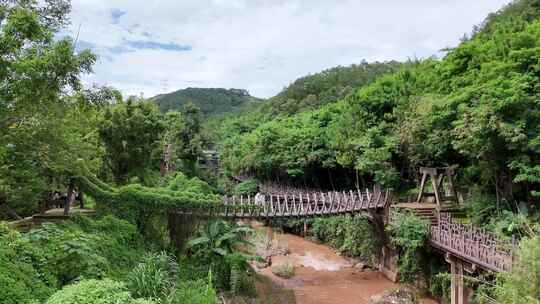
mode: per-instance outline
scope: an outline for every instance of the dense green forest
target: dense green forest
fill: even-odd
[[[376,184],[394,188],[398,198],[415,192],[418,168],[456,166],[458,191],[464,195],[466,220],[503,238],[521,241],[512,273],[491,274],[470,284],[480,292],[503,303],[540,303],[539,257],[540,185],[540,0],[517,0],[493,14],[441,58],[428,58],[401,62],[367,62],[330,69],[297,79],[272,98],[262,101],[239,89],[186,89],[148,99],[124,96],[113,87],[83,87],[81,77],[91,72],[98,57],[89,50],[78,51],[72,38],[62,36],[71,8],[70,1],[0,0],[0,221],[0,257],[0,304],[34,303],[131,303],[146,304],[219,303],[224,296],[254,294],[251,262],[261,260],[249,251],[253,229],[222,220],[198,219],[190,214],[179,215],[177,210],[213,209],[224,195],[256,194],[259,181],[274,180],[304,186],[332,189],[363,188]],[[430,225],[412,214],[394,214],[387,228],[390,244],[401,251],[399,265],[403,281],[417,283],[443,299],[448,296],[448,270],[426,246]],[[300,225],[309,225],[313,237],[344,254],[377,263],[381,244],[368,217],[340,216],[336,217],[273,222],[281,229],[299,230]],[[64,221],[20,228],[24,218],[55,207],[71,217]],[[220,151],[220,171],[204,172],[197,165],[204,148],[214,146]],[[93,216],[77,215],[74,210],[76,197]],[[233,175],[250,175],[254,178],[234,185]],[[164,173],[165,160],[173,172]]]
[[[191,103],[200,109],[203,116],[206,117],[214,115],[221,115],[229,113],[236,113],[248,108],[252,105],[260,102],[260,99],[251,96],[246,90],[238,89],[206,88],[186,88],[170,93],[158,95],[150,99],[155,101],[162,112],[166,112],[170,110],[179,110],[186,104]]]

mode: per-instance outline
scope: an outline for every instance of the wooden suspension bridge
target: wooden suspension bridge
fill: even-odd
[[[335,191],[327,192],[312,190],[306,190],[283,186],[273,186],[263,185],[260,190],[265,192],[256,196],[224,197],[222,203],[211,208],[203,207],[199,209],[177,210],[176,212],[182,214],[193,214],[204,217],[220,217],[238,219],[305,218],[374,212],[384,214],[387,218],[392,205],[392,190],[376,187],[372,190],[358,191]],[[516,246],[515,242],[508,243],[481,229],[476,228],[470,224],[462,224],[455,220],[450,212],[439,212],[437,220],[431,227],[429,243],[432,247],[455,256],[481,269],[497,272],[510,271],[512,266],[513,252]]]
[[[378,229],[378,233],[384,233],[384,224],[390,220],[390,208],[402,208],[411,204],[400,204],[393,201],[391,189],[383,189],[377,186],[372,189],[343,191],[321,191],[313,189],[300,189],[274,183],[264,184],[260,188],[260,193],[255,196],[225,197],[221,203],[212,208],[201,208],[201,210],[177,210],[183,214],[190,213],[198,216],[219,217],[238,219],[250,219],[267,220],[277,218],[304,218],[352,214],[363,214],[373,218],[375,216],[382,220],[383,229]],[[460,304],[467,303],[467,295],[468,291],[464,284],[463,276],[465,272],[472,273],[479,271],[500,272],[507,272],[511,270],[514,259],[515,242],[506,242],[489,233],[470,224],[463,224],[453,218],[451,212],[445,212],[441,203],[437,201],[433,208],[436,218],[431,224],[429,242],[430,246],[444,255],[446,260],[451,265],[452,283],[451,296],[452,304]],[[383,251],[383,258],[380,267],[383,273],[395,280],[398,276],[395,274],[396,265],[390,266],[386,264],[387,259],[384,255],[388,255],[388,249]],[[442,178],[434,176],[437,181],[434,185],[435,195],[429,194],[437,199],[443,196],[437,188]],[[417,200],[420,201],[421,192]],[[396,261],[394,257],[392,264]]]
[[[358,191],[326,192],[304,191],[290,188],[292,189],[280,193],[260,194],[256,196],[224,197],[222,203],[212,208],[206,206],[199,209],[179,210],[178,213],[195,213],[199,216],[234,218],[239,219],[245,219],[294,218],[294,217],[303,218],[321,216],[330,216],[388,209],[390,202],[391,191],[389,189],[385,190],[373,190]]]

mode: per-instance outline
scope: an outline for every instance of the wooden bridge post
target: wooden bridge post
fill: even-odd
[[[451,304],[469,304],[468,297],[468,293],[464,285],[464,281],[463,277],[464,271],[464,265],[462,261],[449,254],[447,254],[445,258],[448,263],[450,264],[451,268]]]

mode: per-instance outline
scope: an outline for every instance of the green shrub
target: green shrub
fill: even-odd
[[[51,288],[57,288],[79,279],[102,278],[106,276],[116,278],[122,278],[136,263],[142,254],[141,245],[137,239],[141,239],[134,226],[124,221],[111,217],[105,217],[97,220],[81,217],[75,217],[74,221],[58,224],[45,223],[40,227],[23,234],[10,230],[2,229],[1,242],[11,249],[15,258],[11,261],[19,263],[25,263],[34,268],[40,280],[47,286]],[[5,272],[8,277],[16,277],[15,273]],[[39,284],[35,283],[38,289]]]
[[[125,244],[137,244],[140,240],[140,236],[137,231],[136,226],[126,221],[110,215],[105,216],[99,219],[94,219],[81,215],[76,215],[72,217],[72,221],[80,227],[84,232],[91,233],[100,233],[109,235],[119,242]]]
[[[471,198],[467,200],[466,208],[467,214],[471,219],[472,223],[478,226],[484,226],[489,222],[493,215],[497,213],[497,204],[494,204],[494,200],[481,192],[477,187],[473,187]]]
[[[255,179],[249,179],[247,180],[242,182],[235,186],[233,190],[233,194],[237,196],[241,196],[241,195],[245,196],[249,195],[254,196],[258,191],[258,181]]]
[[[150,254],[145,257],[142,262],[137,265],[128,276],[127,285],[134,296],[138,297],[159,299],[164,297],[173,292],[178,278],[178,265],[174,257],[164,252],[157,254]]]
[[[536,236],[532,238],[522,240],[518,254],[518,258],[510,274],[500,274],[498,278],[497,290],[498,298],[501,303],[530,304],[540,303],[540,236]]]
[[[210,222],[201,229],[194,238],[187,243],[187,248],[194,258],[208,264],[210,269],[215,275],[215,281],[213,282],[217,288],[238,292],[251,289],[249,288],[243,288],[249,285],[244,282],[245,276],[250,268],[248,261],[257,259],[257,257],[247,255],[236,251],[238,246],[251,246],[253,245],[244,239],[254,230],[246,226],[234,226],[223,220],[216,220]]]
[[[132,297],[123,284],[109,279],[105,279],[103,280],[87,280],[66,286],[61,290],[52,295],[46,303],[49,304],[150,304],[154,303],[153,301],[140,299],[136,300]]]
[[[451,275],[447,272],[442,272],[432,276],[429,281],[429,292],[434,296],[441,299],[442,303],[450,303],[451,278]]]
[[[41,260],[41,265],[46,273],[54,274],[60,287],[80,278],[102,278],[106,276],[123,277],[130,269],[142,253],[140,246],[135,246],[136,232],[134,226],[123,221],[111,217],[107,217],[100,220],[85,221],[82,227],[74,223],[67,223],[60,225],[45,223],[40,228],[32,230],[25,235],[29,248],[23,253],[31,255],[34,260]]]
[[[192,178],[187,178],[184,174],[180,172],[176,172],[174,178],[171,179],[167,187],[168,190],[177,191],[185,191],[197,193],[213,193],[216,191],[212,187],[205,182],[196,177]]]
[[[194,281],[188,281],[180,282],[177,287],[174,293],[164,300],[163,299],[162,304],[182,304],[186,303],[201,304],[213,304],[217,303],[216,299],[217,299],[216,291],[214,289],[207,281],[203,280],[196,280]]]
[[[38,228],[23,234],[9,228],[5,225],[0,225],[0,304],[23,303],[42,303],[59,287],[81,279],[123,278],[136,264],[143,252],[141,238],[134,225],[122,220],[109,216],[97,219],[80,216],[75,216],[73,220],[58,224],[45,223]]]
[[[373,227],[366,218],[362,217],[346,216],[337,216],[326,218],[318,218],[313,221],[312,228],[313,234],[322,242],[327,244],[348,256],[357,256],[369,261],[374,259],[378,246],[377,239]]]
[[[341,247],[345,236],[342,229],[340,224],[341,220],[341,217],[331,217],[329,218],[319,218],[315,219],[313,223],[312,230],[315,236],[322,242],[328,244],[336,249]]]
[[[390,235],[391,242],[400,252],[398,263],[398,270],[402,281],[407,282],[415,282],[421,273],[421,263],[422,265],[421,251],[427,241],[429,234],[430,224],[426,221],[422,219],[410,212],[393,212],[391,215],[391,220],[387,229]]]
[[[288,262],[275,266],[271,267],[272,273],[273,273],[278,276],[283,278],[288,279],[294,276],[295,274],[295,270],[293,264],[289,262]]]
[[[499,216],[492,216],[490,220],[489,224],[487,228],[492,231],[496,234],[504,238],[509,239],[514,236],[520,237],[529,236],[534,232],[531,228],[534,221],[530,218],[527,217],[525,213],[515,213],[508,210],[503,210]]]
[[[53,293],[56,282],[53,276],[43,271],[40,265],[42,258],[27,254],[28,250],[35,249],[27,244],[22,234],[0,223],[0,304],[31,303],[37,303],[42,302]]]
[[[525,203],[519,204],[502,199],[499,203],[495,203],[496,199],[480,192],[475,189],[471,198],[466,205],[467,209],[467,213],[471,219],[471,222],[478,227],[482,227],[498,235],[509,239],[513,236],[523,237],[524,236],[530,236],[535,233],[531,229],[534,223],[540,219],[540,214]]]
[[[227,264],[230,268],[229,281],[229,286],[231,291],[235,294],[242,294],[250,296],[256,296],[256,292],[254,282],[252,276],[253,272],[250,265],[249,265],[248,261],[252,259],[256,259],[255,257],[247,256],[239,252],[235,252],[227,256],[226,259]]]
[[[179,276],[178,274],[179,281],[199,280],[203,280],[208,278],[208,274],[210,271],[210,265],[206,261],[192,257],[184,256],[179,257]],[[215,274],[214,277],[215,280]]]
[[[0,241],[0,304],[16,304],[39,303],[46,299],[51,293],[55,290],[48,286],[39,273],[31,264],[22,259],[6,244]]]

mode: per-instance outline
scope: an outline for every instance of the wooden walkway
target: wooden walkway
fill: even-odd
[[[452,218],[450,213],[441,213],[439,216],[438,226],[431,226],[430,245],[453,255],[467,262],[485,269],[497,272],[505,272],[511,270],[513,262],[513,254],[516,246],[515,242],[506,242],[483,230],[475,228],[473,225],[467,225],[458,223]]]
[[[60,222],[66,220],[70,218],[74,215],[87,215],[91,216],[96,214],[96,210],[89,209],[71,208],[68,216],[64,215],[64,208],[54,208],[56,209],[51,209],[42,214],[36,214],[32,216],[19,220],[10,222],[8,224],[11,228],[16,229],[27,230],[41,224],[45,222]]]
[[[250,197],[237,199],[235,198],[225,198],[223,205],[224,209],[222,215],[226,217],[240,218],[244,217],[255,218],[276,218],[326,216],[364,212],[370,210],[384,210],[390,202],[390,190],[371,192],[367,190],[364,192],[357,191],[339,192],[321,192],[292,194],[288,193],[264,195],[263,201]]]
[[[382,190],[376,188],[373,192],[368,189],[364,191],[321,192],[315,191],[295,191],[291,190],[280,193],[261,194],[257,196],[225,197],[222,203],[212,208],[206,208],[195,210],[179,210],[175,213],[183,214],[190,213],[195,213],[200,216],[235,218],[242,219],[242,218],[259,219],[306,217],[327,216],[344,214],[348,214],[379,210],[384,210],[389,206],[391,193],[390,189]]]

